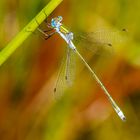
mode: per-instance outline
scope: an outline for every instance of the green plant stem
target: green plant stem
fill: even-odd
[[[28,38],[36,29],[39,25],[40,24],[48,17],[51,13],[63,0],[52,0],[35,16],[36,17],[32,19],[23,29],[24,30],[21,30],[9,44],[0,52],[0,66],[4,63],[15,50],[22,44],[24,40]]]

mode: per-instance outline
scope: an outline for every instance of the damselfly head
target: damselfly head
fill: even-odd
[[[52,19],[51,22],[51,26],[54,28],[59,28],[61,25],[61,21],[63,20],[62,16],[58,16],[58,17]]]

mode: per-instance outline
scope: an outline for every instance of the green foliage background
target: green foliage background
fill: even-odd
[[[95,140],[106,140],[111,139],[116,140],[120,139],[127,140],[139,140],[140,136],[139,132],[140,118],[139,108],[140,90],[140,27],[140,2],[137,0],[88,0],[84,1],[78,0],[64,0],[51,15],[48,20],[58,15],[63,15],[64,24],[72,31],[76,31],[80,30],[88,32],[109,28],[112,30],[120,30],[126,27],[127,31],[127,40],[123,35],[117,38],[124,40],[121,42],[115,42],[112,47],[113,51],[113,55],[108,51],[102,51],[98,54],[91,55],[82,51],[82,53],[108,89],[113,97],[119,104],[127,117],[127,121],[125,123],[121,121],[113,110],[110,104],[97,84],[91,77],[88,71],[79,63],[77,78],[76,78],[74,86],[66,91],[64,95],[59,100],[54,100],[53,91],[61,59],[64,54],[65,42],[57,35],[54,36],[46,41],[40,38],[40,34],[36,32],[29,38],[24,43],[0,68],[0,140],[56,140]],[[19,0],[1,0],[0,9],[0,49],[3,49],[7,44],[49,1],[45,0],[40,1],[28,0],[30,1]]]

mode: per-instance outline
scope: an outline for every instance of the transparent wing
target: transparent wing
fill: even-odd
[[[76,58],[74,57],[76,57],[74,52],[73,51],[73,50],[68,47],[67,48],[67,52],[63,59],[58,75],[56,83],[54,89],[54,95],[56,99],[60,98],[63,94],[65,90],[73,85],[73,82],[75,78],[76,68],[75,70],[76,63],[75,65],[76,61],[75,63]]]
[[[123,42],[125,37],[126,37],[126,29],[118,30],[103,29],[98,31],[88,33],[86,32],[81,32],[78,34],[75,33],[74,39],[76,44],[77,43],[80,46],[84,47],[84,48],[89,50],[95,53],[96,52],[100,51],[100,50],[108,48],[112,49],[112,45],[113,46],[116,44]]]
[[[66,78],[65,76],[68,85],[71,86],[72,86],[74,79],[75,81],[76,71],[76,55],[74,51],[68,47],[67,51],[67,55],[66,68]]]

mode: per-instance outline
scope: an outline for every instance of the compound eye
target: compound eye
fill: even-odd
[[[58,16],[58,20],[61,22],[63,20],[62,16]]]
[[[53,18],[51,21],[51,25],[52,27],[56,27],[56,22]]]

